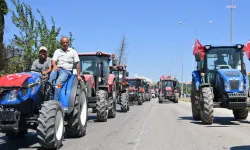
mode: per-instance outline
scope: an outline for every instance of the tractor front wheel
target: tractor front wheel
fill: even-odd
[[[97,120],[102,122],[106,122],[108,117],[108,95],[107,91],[103,90],[100,90],[98,93],[98,97],[101,99],[98,101],[97,102],[96,106]]]
[[[121,111],[123,112],[127,112],[128,110],[128,103],[127,94],[126,93],[122,93],[121,96]]]
[[[248,108],[244,108],[246,109],[239,109],[233,110],[233,113],[236,120],[243,120],[247,118],[248,116]]]
[[[201,104],[201,108],[200,112],[201,116],[201,120],[203,124],[212,124],[213,122],[214,117],[213,114],[214,110],[213,112],[213,95],[212,91],[210,87],[203,87],[201,90],[200,96]]]
[[[61,103],[59,101],[53,100],[49,100],[51,101],[47,101],[42,104],[42,107],[40,111],[39,112],[38,125],[37,129],[38,139],[41,146],[45,148],[54,148],[58,149],[62,146],[62,142],[64,133],[64,117]]]

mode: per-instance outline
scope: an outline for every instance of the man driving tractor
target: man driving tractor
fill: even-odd
[[[224,56],[220,53],[218,54],[217,55],[217,60],[214,61],[214,64],[215,66],[220,65],[227,65],[227,64],[224,60]]]
[[[48,51],[46,47],[42,46],[39,49],[39,58],[33,62],[31,69],[32,70],[36,70],[40,72],[42,72],[42,77],[43,79],[47,77],[48,74],[52,71],[51,64],[51,58],[47,56]]]

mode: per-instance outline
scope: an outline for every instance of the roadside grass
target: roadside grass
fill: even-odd
[[[191,99],[189,98],[180,98],[179,100],[186,102],[190,102]]]

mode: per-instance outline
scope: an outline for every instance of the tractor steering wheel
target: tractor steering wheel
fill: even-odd
[[[233,68],[229,65],[216,65],[215,68],[218,69],[231,69]]]

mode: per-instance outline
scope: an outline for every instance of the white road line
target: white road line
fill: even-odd
[[[151,113],[152,109],[152,102],[150,108],[150,109],[147,114],[145,118],[141,129],[137,138],[135,142],[135,147],[134,145],[133,150],[139,150],[141,142],[141,139],[144,133],[146,124],[150,113]]]

